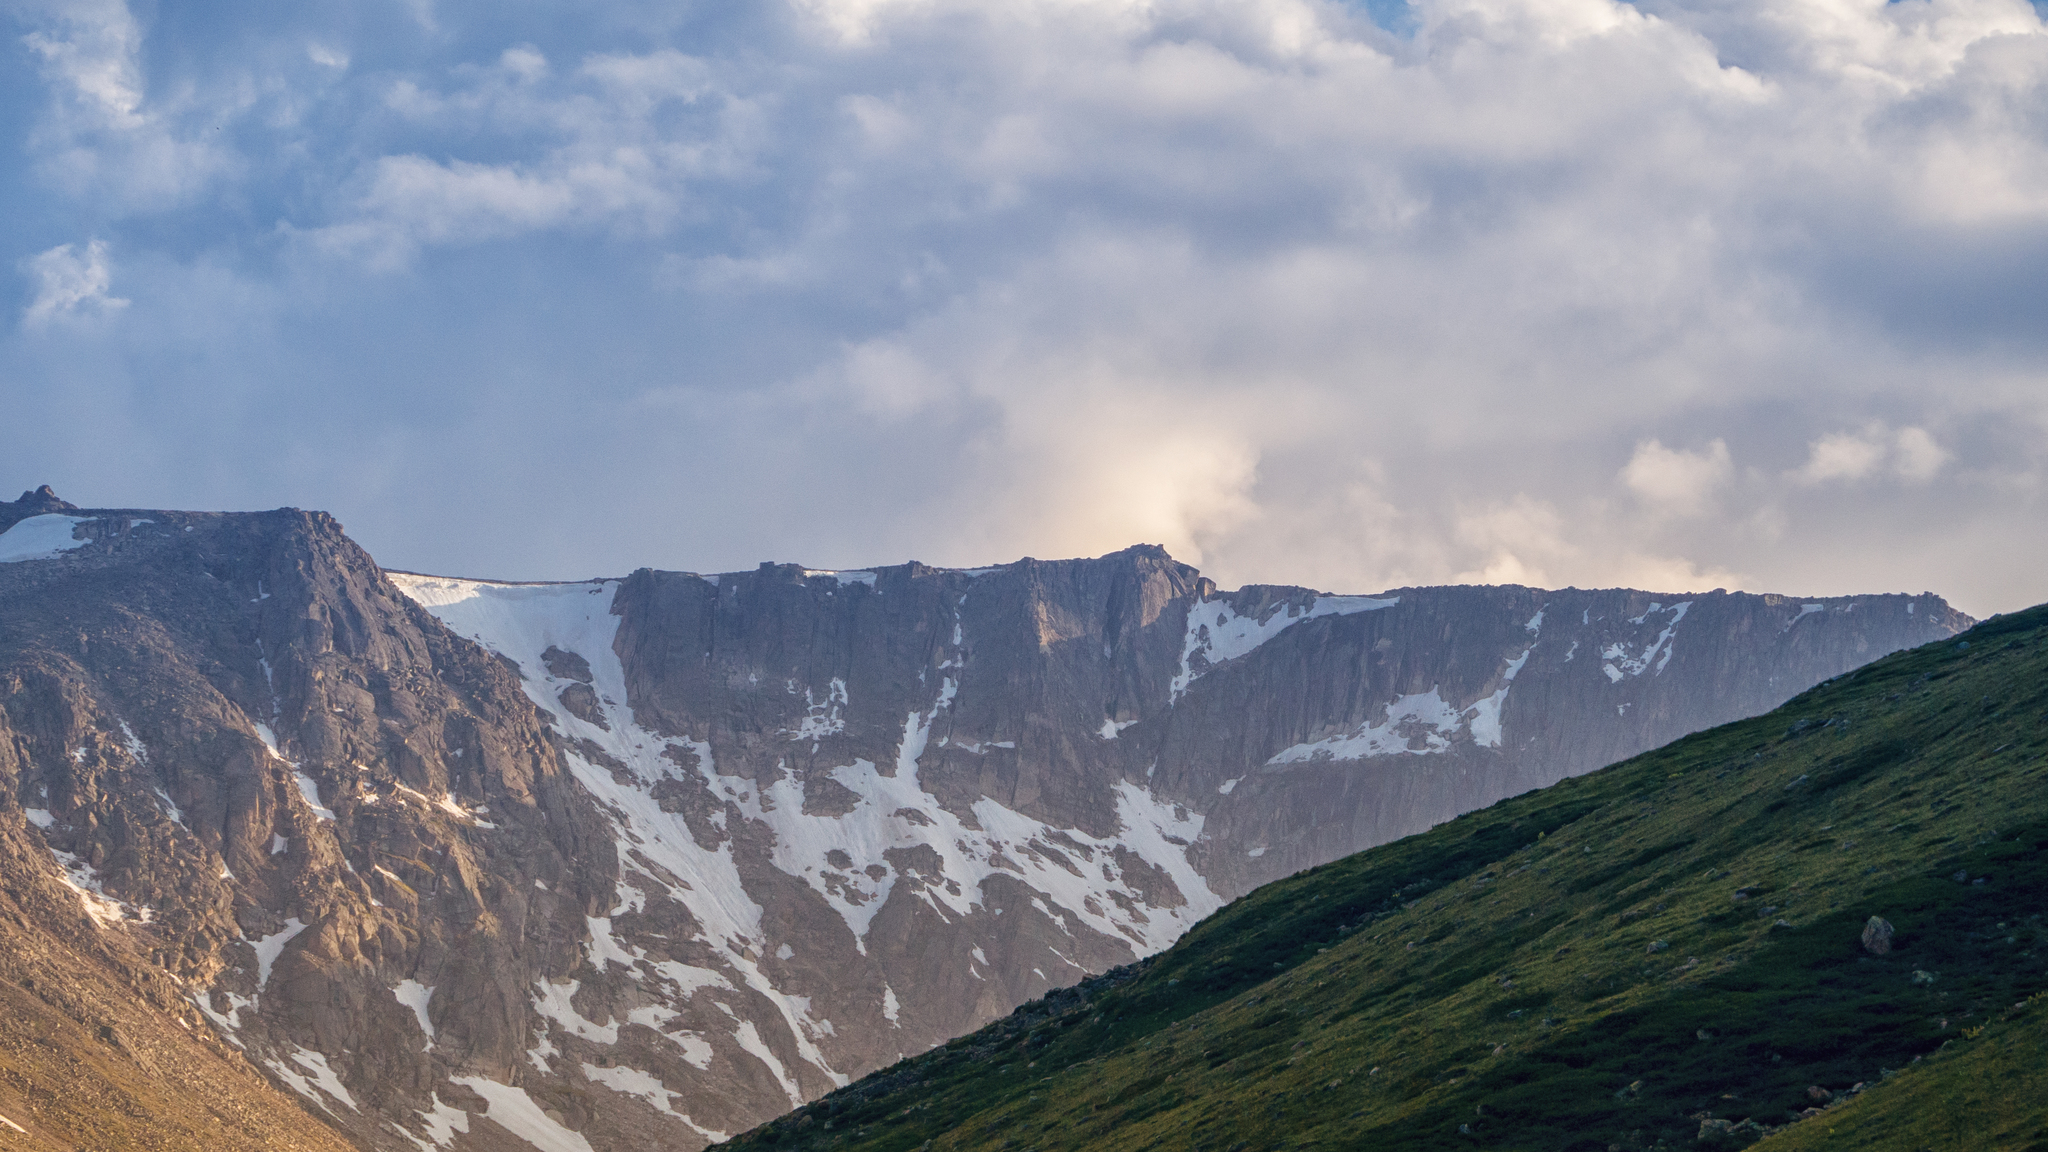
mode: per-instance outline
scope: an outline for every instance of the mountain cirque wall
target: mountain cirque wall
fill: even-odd
[[[517,585],[384,573],[324,515],[294,511],[231,515],[72,509],[44,490],[0,509],[0,836],[6,892],[46,894],[14,922],[91,971],[134,972],[126,1005],[210,1060],[239,1053],[362,1147],[602,1149],[702,1145],[1101,969],[1162,948],[1223,901],[1258,884],[1725,720],[1766,710],[1820,679],[1968,624],[1934,596],[1819,600],[1492,588],[1408,589],[1360,598],[1265,586],[1225,593],[1157,548],[964,572],[913,565],[830,574],[780,564],[718,577],[644,570],[614,582]],[[42,979],[0,971],[0,991],[91,1029],[106,1014]],[[192,1092],[183,1074],[114,1052],[98,1054],[156,1092]],[[307,1130],[303,1115],[249,1078],[256,1113]],[[0,1062],[0,1116],[21,1099]]]
[[[1711,725],[1769,710],[1802,689],[1900,648],[1950,635],[1971,623],[1933,595],[1800,600],[1717,591],[1701,595],[1489,587],[1401,589],[1366,598],[1263,585],[1226,593],[1158,548],[1140,547],[1102,558],[955,572],[914,564],[855,573],[814,573],[789,565],[715,577],[641,570],[612,591],[627,698],[649,730],[710,742],[722,772],[767,786],[786,775],[803,783],[806,811],[851,811],[844,765],[895,763],[907,737],[918,742],[917,779],[942,808],[963,818],[985,798],[1050,825],[1105,839],[1118,832],[1120,790],[1135,788],[1201,823],[1187,854],[1205,884],[1224,900],[1291,872],[1411,833],[1501,798],[1602,766]]]

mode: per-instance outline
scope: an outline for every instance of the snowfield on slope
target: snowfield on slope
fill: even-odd
[[[50,559],[85,546],[90,540],[74,538],[78,525],[95,522],[96,518],[70,516],[58,514],[44,514],[26,518],[0,534],[0,563]]]

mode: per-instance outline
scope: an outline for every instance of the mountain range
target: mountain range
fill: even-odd
[[[534,584],[386,572],[324,513],[77,509],[44,488],[0,507],[0,928],[0,990],[18,1009],[0,1029],[0,1116],[50,1147],[111,1147],[130,1133],[163,1146],[598,1150],[706,1146],[1062,990],[1122,976],[1252,890],[1782,702],[1889,652],[1950,637],[1973,623],[1932,594],[1824,598],[1502,587],[1404,588],[1359,597],[1262,584],[1226,592],[1158,548],[957,571],[913,564],[830,573],[776,563],[729,574],[638,571],[616,579]]]

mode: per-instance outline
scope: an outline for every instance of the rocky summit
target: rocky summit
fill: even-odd
[[[954,571],[914,563],[861,571],[636,572],[618,580],[526,585],[385,571],[320,512],[226,514],[73,507],[45,488],[0,509],[0,950],[0,991],[15,1007],[0,1033],[0,1118],[50,1147],[98,1147],[124,1122],[162,1146],[596,1150],[703,1147],[1010,1012],[1017,1005],[1169,947],[1199,920],[1260,885],[1779,703],[1886,653],[1952,635],[1972,623],[1932,594],[1828,598],[1484,587],[1404,588],[1361,597],[1266,585],[1226,592],[1154,546],[1099,557]]]

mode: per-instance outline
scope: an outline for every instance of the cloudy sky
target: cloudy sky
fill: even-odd
[[[958,566],[1159,542],[1224,582],[1298,582],[1346,592],[1449,581],[1830,593],[1934,590],[1978,615],[2048,600],[2048,25],[2027,0],[1332,0],[614,0],[598,3],[343,0],[317,5],[175,0],[0,0],[9,24],[1,75],[0,457],[12,491],[47,481],[76,503],[212,508],[325,507],[391,567],[522,578],[749,567],[766,558],[840,568],[910,559]]]

